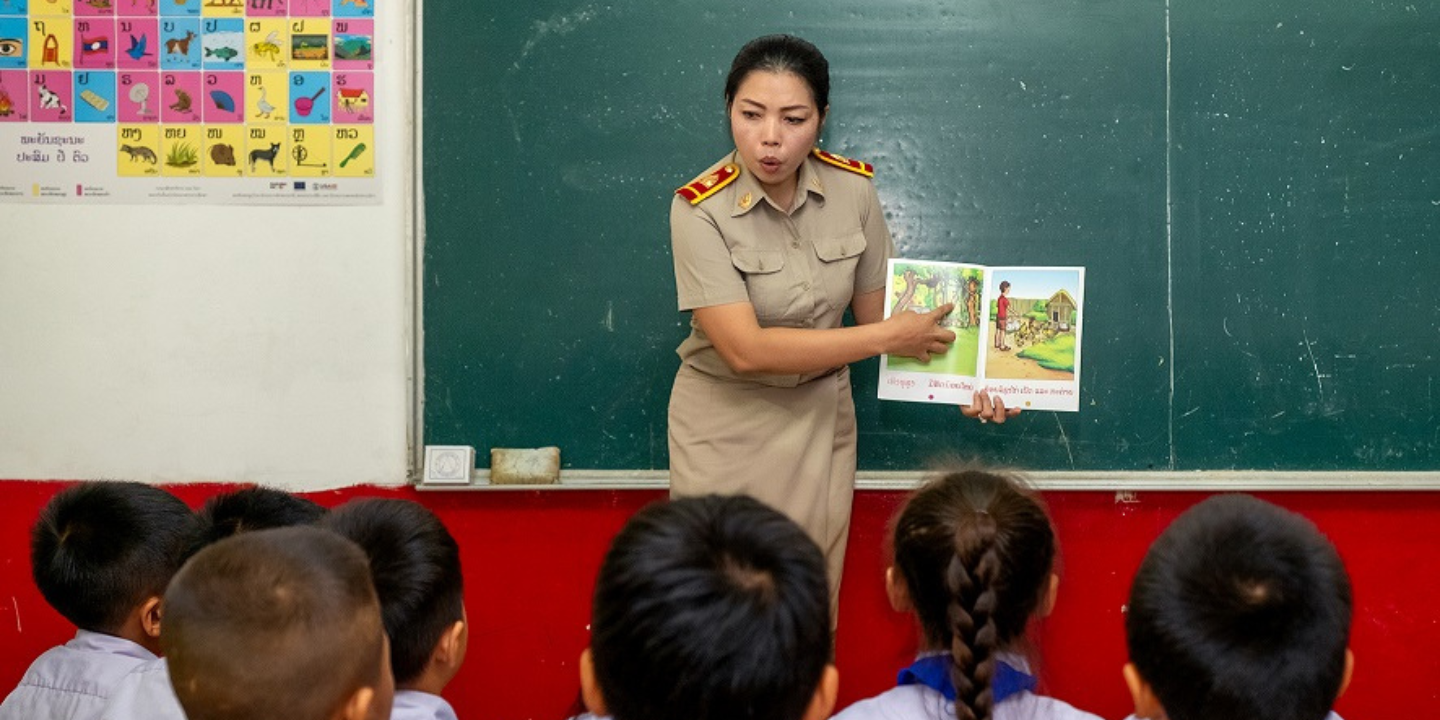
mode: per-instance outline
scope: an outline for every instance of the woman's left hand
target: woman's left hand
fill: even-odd
[[[977,390],[974,395],[972,404],[960,406],[961,413],[966,417],[977,418],[982,424],[992,421],[998,424],[1004,423],[1008,417],[1013,417],[1021,412],[1020,408],[1006,408],[1003,401],[999,396],[991,397],[988,392]]]

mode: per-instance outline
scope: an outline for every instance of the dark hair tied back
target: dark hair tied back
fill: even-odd
[[[894,534],[895,567],[902,574],[929,646],[948,649],[952,656],[952,680],[956,690],[956,716],[962,720],[990,720],[994,710],[992,683],[996,672],[997,654],[1022,636],[1048,588],[1056,550],[1054,532],[1044,507],[1018,478],[981,470],[959,470],[931,480],[911,498],[897,519]]]
[[[818,110],[823,114],[828,106],[830,83],[828,61],[815,44],[791,35],[777,34],[756,38],[745,45],[735,56],[725,84],[724,95],[727,108],[733,103],[740,84],[751,72],[759,70],[777,73],[791,73],[801,78],[809,87]]]

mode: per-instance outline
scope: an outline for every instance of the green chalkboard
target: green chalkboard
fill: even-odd
[[[667,466],[665,407],[689,317],[676,311],[667,222],[671,192],[730,149],[720,91],[730,58],[745,40],[774,31],[794,32],[814,41],[831,58],[833,87],[824,147],[875,163],[877,186],[901,256],[993,264],[1083,265],[1087,270],[1081,413],[1029,413],[1000,429],[961,421],[953,408],[876,401],[876,362],[854,366],[862,469],[910,469],[948,451],[1040,469],[1434,469],[1440,452],[1434,383],[1440,344],[1440,311],[1429,281],[1440,268],[1436,231],[1440,212],[1440,18],[1429,5],[1345,0],[1114,0],[687,2],[532,2],[523,3],[427,3],[423,14],[425,442],[517,447],[558,445],[569,468],[662,469]]]

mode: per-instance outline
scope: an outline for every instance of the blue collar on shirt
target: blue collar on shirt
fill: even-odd
[[[901,686],[919,684],[940,692],[947,700],[954,701],[957,695],[950,674],[952,663],[951,655],[947,653],[922,657],[898,674],[897,684]],[[997,659],[995,674],[991,684],[993,703],[997,704],[1009,697],[1023,691],[1033,691],[1037,685],[1037,678]]]

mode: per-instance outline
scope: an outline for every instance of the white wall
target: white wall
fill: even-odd
[[[126,478],[157,482],[240,481],[311,490],[363,483],[396,484],[406,481],[412,376],[411,221],[412,138],[409,7],[402,3],[379,3],[386,29],[378,45],[377,97],[401,99],[377,114],[377,172],[385,185],[383,205],[336,208],[0,205],[0,479]]]

